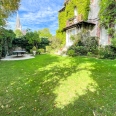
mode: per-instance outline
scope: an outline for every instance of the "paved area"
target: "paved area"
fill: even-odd
[[[35,57],[30,54],[24,54],[23,56],[19,56],[15,55],[7,56],[4,58],[0,60],[4,61],[17,60],[24,60],[33,58]]]

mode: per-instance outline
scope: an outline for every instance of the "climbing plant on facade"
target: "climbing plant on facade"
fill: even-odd
[[[11,30],[7,30],[3,28],[1,28],[0,31],[0,59],[3,55],[4,56],[9,52],[12,47],[12,42],[15,37],[15,33]]]
[[[108,28],[108,31],[109,35],[113,37],[115,32],[115,28],[114,27],[116,24],[116,0],[102,0],[100,3],[100,14],[99,12],[100,22],[101,26],[104,26],[107,30]]]
[[[62,11],[60,11],[58,15],[59,21],[59,28],[56,33],[58,34],[56,34],[58,39],[59,37],[61,39],[64,44],[65,42],[65,32],[63,32],[63,28],[67,27],[66,26],[66,21],[69,19],[74,17],[74,8],[76,7],[79,15],[80,13],[83,17],[83,20],[87,20],[89,11],[90,0],[69,0],[68,4],[65,5],[65,8],[62,9]]]

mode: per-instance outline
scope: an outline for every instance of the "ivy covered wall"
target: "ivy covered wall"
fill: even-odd
[[[115,28],[114,30],[113,26],[116,25],[116,0],[101,0],[100,5],[100,11],[99,15],[100,21],[101,26],[104,26],[107,30],[108,28],[108,33],[113,37],[115,32]]]
[[[66,17],[65,13],[66,15],[65,10],[61,12],[59,12],[58,18],[59,24],[59,28],[56,32],[56,37],[60,39],[62,42],[62,44],[65,44],[65,32],[62,31],[63,29],[66,25]]]
[[[65,39],[66,37],[65,32],[62,32],[63,28],[67,27],[66,26],[66,21],[69,19],[74,17],[74,8],[76,7],[79,15],[80,13],[83,17],[83,20],[87,20],[89,11],[90,7],[89,9],[90,1],[91,0],[69,0],[68,4],[66,5],[64,10],[60,12],[59,12],[58,16],[59,20],[59,28],[56,33],[57,38],[61,39],[63,44],[65,44]]]

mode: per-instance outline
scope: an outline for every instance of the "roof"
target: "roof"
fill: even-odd
[[[82,24],[87,25],[93,25],[94,26],[96,24],[88,21],[81,21],[76,23],[75,23],[69,26],[64,28],[63,31],[65,31],[74,27],[76,27],[80,25],[84,25]]]
[[[65,10],[65,6],[63,7],[58,11],[61,12],[64,10]]]

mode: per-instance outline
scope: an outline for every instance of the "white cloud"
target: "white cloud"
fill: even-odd
[[[56,29],[58,28],[58,21],[57,16],[58,18],[58,12],[61,7],[62,7],[63,1],[64,0],[53,1],[55,0],[43,0],[45,1],[41,0],[21,0],[21,5],[19,9],[19,15],[21,20],[22,26],[22,27],[26,29],[27,28],[32,28],[30,29],[35,30],[43,28],[50,28],[51,32],[54,34]],[[12,28],[14,29],[13,26],[15,26],[16,18],[16,14],[14,17],[9,20],[9,22]]]

